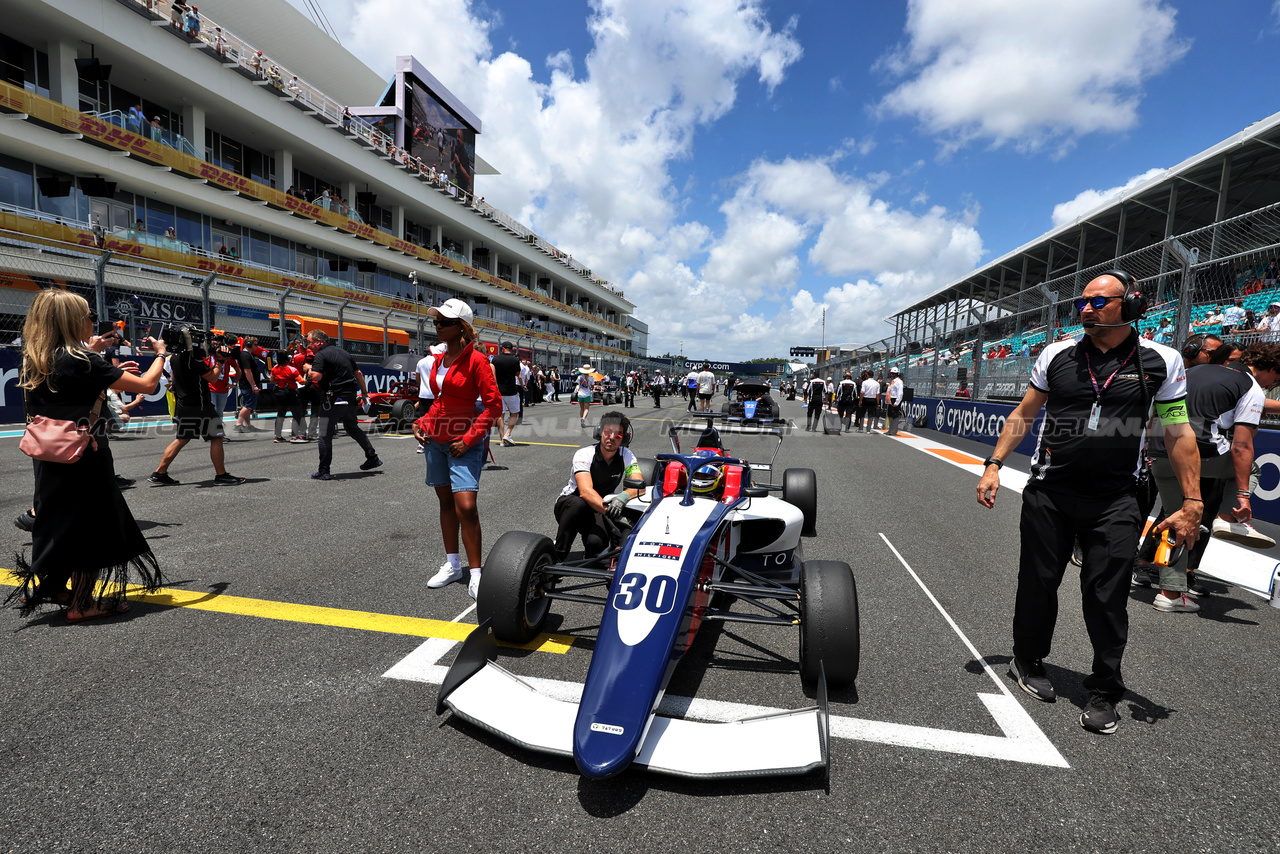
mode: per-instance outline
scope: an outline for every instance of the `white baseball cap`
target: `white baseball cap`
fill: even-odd
[[[890,374],[899,374],[900,372],[899,368],[895,367],[891,367],[889,371]]]
[[[438,307],[429,308],[427,312],[429,316],[436,316],[451,319],[459,319],[469,324],[473,323],[474,313],[471,307],[461,299],[451,298]]]

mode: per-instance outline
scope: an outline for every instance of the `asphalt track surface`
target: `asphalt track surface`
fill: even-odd
[[[229,471],[251,479],[242,487],[218,488],[203,448],[190,444],[170,470],[182,485],[155,489],[144,484],[167,441],[150,433],[113,442],[118,472],[140,480],[127,496],[165,570],[170,597],[136,604],[127,617],[70,626],[55,610],[24,620],[11,608],[0,613],[0,851],[1024,851],[1275,851],[1280,844],[1277,792],[1280,614],[1256,595],[1219,583],[1201,615],[1166,615],[1150,608],[1152,590],[1134,590],[1120,731],[1111,737],[1088,734],[1077,723],[1090,654],[1072,573],[1063,584],[1055,648],[1047,664],[1062,697],[1052,706],[1023,695],[1006,677],[1017,556],[1019,495],[1003,490],[992,512],[975,504],[975,474],[883,435],[826,436],[794,430],[784,442],[777,465],[815,468],[821,493],[817,536],[804,541],[805,558],[846,560],[855,569],[862,617],[862,666],[856,690],[832,691],[831,710],[852,737],[833,737],[831,775],[699,783],[632,770],[604,784],[582,780],[569,760],[530,754],[434,710],[436,686],[419,675],[452,659],[461,628],[434,621],[475,620],[463,585],[430,591],[424,583],[443,560],[435,509],[412,438],[376,436],[384,468],[361,474],[355,442],[337,439],[333,482],[314,482],[315,446],[272,445],[269,431],[239,438],[226,448]],[[668,695],[778,708],[810,706],[798,677],[794,630],[751,626],[707,627],[676,673]],[[516,448],[493,448],[499,464],[482,475],[480,499],[486,549],[507,529],[552,532],[551,504],[564,482],[572,449],[589,441],[568,404],[530,409]],[[589,607],[558,607],[551,629],[574,640],[565,652],[505,650],[500,662],[519,675],[581,682],[588,665],[594,618]],[[13,438],[0,440],[0,514],[10,519],[28,506],[31,470]],[[667,449],[660,418],[683,413],[678,398],[662,409],[637,408],[635,451],[644,455]],[[921,430],[928,443],[984,453],[986,448]],[[29,538],[6,523],[4,554],[23,548]],[[999,689],[960,636],[966,637],[1009,692]],[[783,403],[783,414],[804,423],[799,403]]]

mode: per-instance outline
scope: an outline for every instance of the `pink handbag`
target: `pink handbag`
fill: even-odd
[[[89,434],[89,428],[68,420],[52,419],[36,415],[28,424],[19,445],[21,451],[34,459],[49,462],[71,464],[79,460],[90,445],[97,451],[97,441]],[[89,423],[96,421],[104,398],[100,397],[92,409]]]

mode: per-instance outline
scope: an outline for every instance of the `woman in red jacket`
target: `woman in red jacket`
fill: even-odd
[[[435,489],[440,504],[440,522],[448,560],[428,582],[429,588],[439,588],[467,577],[460,564],[459,528],[469,567],[468,592],[475,599],[481,573],[481,530],[476,501],[479,476],[484,463],[485,439],[493,422],[501,415],[501,399],[489,358],[474,347],[473,311],[463,300],[451,299],[437,308],[429,309],[438,337],[447,349],[434,360],[432,373],[427,379],[436,399],[431,409],[414,423],[414,434],[425,444],[426,485]],[[477,399],[483,402],[483,409],[477,408]]]

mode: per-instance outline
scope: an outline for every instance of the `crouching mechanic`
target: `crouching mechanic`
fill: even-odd
[[[622,488],[624,479],[641,477],[637,459],[627,446],[630,435],[630,424],[626,416],[617,411],[610,411],[600,418],[600,443],[579,449],[572,458],[570,477],[553,509],[558,528],[555,540],[556,560],[564,560],[578,536],[582,536],[585,552],[589,557],[607,551],[611,546],[611,533],[605,517],[615,522],[622,520],[627,501],[639,495],[639,490]]]

